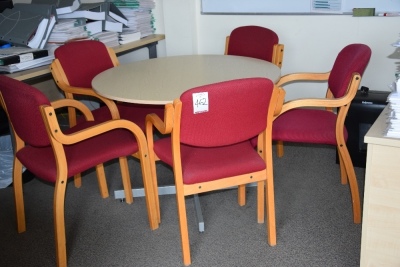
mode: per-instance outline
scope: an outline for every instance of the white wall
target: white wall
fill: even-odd
[[[224,54],[225,37],[236,27],[243,25],[258,25],[270,28],[278,33],[280,40],[285,46],[282,74],[299,71],[328,71],[331,67],[336,56],[340,49],[350,43],[360,42],[369,45],[372,50],[371,60],[363,76],[362,85],[369,87],[371,90],[388,91],[388,85],[393,82],[395,73],[400,60],[388,58],[396,50],[390,44],[397,40],[400,30],[400,17],[354,17],[346,15],[295,15],[291,16],[283,15],[201,15],[201,0],[155,0],[156,8],[153,12],[155,17],[156,33],[165,33],[166,40],[160,41],[157,49],[158,57],[188,54]],[[308,84],[301,86],[287,86],[287,99],[304,96],[322,96],[326,85],[314,84]],[[146,48],[120,58],[122,63],[146,59],[148,54]],[[19,0],[13,2],[23,2],[27,0]]]
[[[390,45],[397,40],[400,30],[400,17],[353,17],[349,15],[224,15],[201,15],[201,0],[168,0],[163,2],[164,24],[166,39],[166,55],[199,54],[220,54],[224,53],[225,38],[235,27],[245,25],[258,25],[270,28],[278,33],[280,40],[285,46],[285,51],[282,70],[282,74],[300,71],[316,71],[324,72],[330,70],[337,53],[346,45],[352,43],[364,43],[370,46],[372,50],[372,57],[363,77],[362,84],[371,90],[388,91],[388,85],[394,81],[394,75],[400,60],[387,58],[396,50]],[[287,99],[303,96],[322,96],[326,85],[313,84],[298,87],[291,85],[287,87]],[[299,89],[300,93],[294,92],[295,88]]]

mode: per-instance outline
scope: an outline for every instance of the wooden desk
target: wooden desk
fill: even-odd
[[[183,92],[191,88],[208,84],[224,81],[242,78],[257,77],[265,77],[270,79],[275,82],[279,80],[280,76],[280,69],[275,65],[269,62],[252,58],[238,56],[216,55],[188,55],[182,56],[166,57],[134,62],[116,67],[105,71],[95,77],[92,82],[92,86],[97,93],[107,98],[119,101],[144,104],[162,104],[171,103],[174,99],[179,97]]]
[[[363,214],[363,219],[361,245],[361,255],[360,266],[391,266],[396,267],[400,266],[400,166],[399,162],[400,156],[400,139],[383,137],[383,132],[386,128],[386,121],[388,110],[387,106],[380,115],[367,133],[364,139],[365,143],[368,143],[365,184]]]
[[[165,34],[154,34],[149,36],[148,36],[137,41],[115,47],[113,48],[118,56],[137,50],[142,48],[147,47],[149,51],[149,58],[157,58],[157,53],[156,46],[160,40],[165,40]],[[15,79],[26,82],[32,84],[38,81],[42,80],[51,79],[51,75],[50,71],[49,66],[43,66],[35,68],[26,70],[10,74],[4,74]]]

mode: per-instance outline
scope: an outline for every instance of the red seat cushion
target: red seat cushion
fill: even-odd
[[[263,160],[255,151],[250,141],[246,141],[237,144],[224,147],[214,147],[210,148],[202,147],[197,147],[181,144],[182,171],[184,184],[192,184],[210,181],[227,177],[234,176],[259,171],[266,168],[265,162]],[[171,166],[173,164],[170,138],[164,138],[154,143],[154,150],[157,156],[164,162]]]
[[[336,127],[336,114],[325,110],[301,109],[293,109],[282,114],[273,122],[273,132],[272,136],[273,140],[291,142],[312,143],[336,145],[337,144],[335,131]],[[347,132],[344,128],[344,135],[346,141],[347,139]]]
[[[65,145],[64,147],[68,165],[68,176],[69,178],[99,164],[109,160],[111,158],[117,158],[123,155],[128,156],[138,151],[138,147],[135,138],[128,130],[122,129],[117,129],[91,138],[73,145]],[[51,182],[55,182],[57,170],[53,151],[51,146],[41,147],[26,146],[15,154],[18,158],[26,168],[27,168],[39,178]],[[79,125],[68,130],[68,133],[74,132],[96,124],[98,122],[87,122]]]

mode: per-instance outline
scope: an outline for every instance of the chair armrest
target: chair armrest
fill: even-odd
[[[155,113],[149,114],[146,116],[146,121],[145,125],[146,129],[146,136],[153,136],[153,126],[162,134],[167,134],[171,133],[173,124],[173,118],[174,112],[173,105],[169,103],[165,105],[164,112],[164,121],[156,114]]]
[[[273,112],[273,117],[274,117],[280,114],[282,109],[286,93],[284,89],[275,85],[274,91],[276,91],[276,101],[274,101],[275,105]]]
[[[88,107],[81,102],[73,99],[62,99],[58,100],[51,102],[51,106],[55,109],[57,109],[67,107],[72,107],[77,109],[84,115],[86,120],[90,120],[93,121],[94,119],[92,113]]]
[[[275,118],[281,114],[288,111],[292,109],[304,107],[304,108],[309,107],[317,107],[330,108],[339,107],[344,105],[349,102],[348,97],[342,97],[344,98],[339,98],[332,100],[333,99],[319,98],[315,98],[299,99],[288,101],[283,105],[281,111]]]
[[[294,73],[285,75],[281,77],[277,84],[277,86],[282,86],[285,84],[293,82],[308,81],[327,81],[329,77],[330,73],[331,72],[328,72],[324,73]]]
[[[47,129],[49,134],[58,142],[65,145],[69,145],[83,141],[90,138],[104,133],[110,131],[117,129],[124,129],[128,130],[134,134],[137,140],[145,144],[146,140],[143,131],[134,123],[130,121],[121,119],[107,121],[93,126],[74,133],[68,134],[64,134],[60,129],[57,119],[55,115],[55,111],[53,107],[44,105],[45,106],[41,106],[41,112]]]
[[[306,107],[320,107],[329,108],[340,107],[349,104],[353,99],[356,93],[361,80],[361,76],[357,73],[353,73],[348,89],[348,93],[343,96],[344,97],[338,98],[309,98],[297,99],[288,101],[284,104],[280,113],[281,114],[285,112],[295,108]],[[329,90],[327,96],[331,96],[331,92],[330,94]],[[279,116],[278,114],[275,118]],[[327,109],[330,110],[332,109]]]
[[[66,98],[73,99],[73,95],[85,95],[94,97],[102,101],[109,109],[113,119],[118,119],[120,118],[118,109],[114,101],[107,98],[103,97],[98,94],[91,88],[87,88],[70,86],[67,78],[65,72],[64,72],[58,59],[55,59],[51,64],[50,69],[55,81],[57,85],[65,94]],[[116,59],[115,52],[113,57],[111,52],[109,51],[112,62],[113,61],[114,65],[118,65]]]

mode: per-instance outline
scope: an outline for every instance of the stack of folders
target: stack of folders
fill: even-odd
[[[24,4],[16,3],[13,8],[9,9],[10,8],[5,9],[1,14],[0,19],[0,39],[13,45],[35,48],[44,48],[48,38],[56,22],[57,15],[56,10],[54,5],[34,4]]]
[[[122,32],[123,27],[127,25],[127,20],[125,16],[121,12],[113,3],[109,2],[99,2],[95,3],[84,3],[80,5],[78,9],[72,12],[58,15],[59,19],[84,18],[90,21],[102,21],[102,30],[105,31]]]
[[[35,49],[23,47],[10,47],[0,49],[0,72],[5,73],[11,73],[40,66],[48,64],[54,59],[54,56],[49,54],[48,50],[42,49]]]
[[[400,94],[396,91],[393,92],[388,95],[388,103],[389,111],[387,125],[387,129],[384,136],[389,137],[396,138],[400,138]]]

